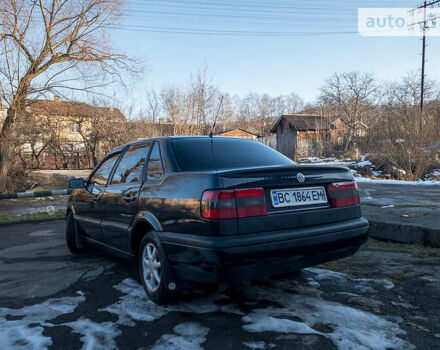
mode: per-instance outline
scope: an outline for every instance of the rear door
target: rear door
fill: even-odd
[[[102,232],[102,242],[112,247],[129,253],[129,245],[127,231],[137,212],[138,199],[139,191],[144,180],[144,169],[146,161],[150,148],[150,143],[146,143],[132,146],[125,152],[117,166],[108,185],[102,194],[101,201],[103,211]]]
[[[121,154],[117,153],[107,156],[91,175],[86,188],[80,190],[74,197],[74,204],[76,213],[75,218],[80,226],[83,228],[87,236],[96,240],[100,240],[101,232],[101,221],[102,219],[101,206],[102,193],[104,191],[113,168]]]

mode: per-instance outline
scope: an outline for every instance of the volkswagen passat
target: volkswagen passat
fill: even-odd
[[[73,253],[83,252],[89,245],[100,247],[119,255],[135,258],[138,264],[141,281],[150,298],[160,304],[165,303],[189,281],[212,285],[224,282],[276,275],[341,258],[354,254],[367,239],[368,222],[362,218],[358,188],[349,170],[343,167],[321,166],[301,166],[271,148],[252,140],[217,137],[170,137],[138,141],[118,147],[109,153],[93,171],[87,180],[76,179],[70,180],[70,187],[76,188],[68,200],[66,228],[67,245]]]

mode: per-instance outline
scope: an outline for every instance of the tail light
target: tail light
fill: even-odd
[[[234,190],[235,195],[236,199],[237,211],[237,215],[239,218],[259,216],[263,216],[267,215],[267,208],[263,188],[257,188],[255,189],[244,189]]]
[[[328,185],[328,191],[331,202],[332,207],[337,207],[335,208],[343,207],[359,205],[360,203],[360,198],[357,183],[355,182],[345,182],[341,183],[333,183]]]
[[[237,217],[235,199],[235,195],[234,191],[225,191],[204,191],[202,199],[202,217],[209,219],[228,219]]]
[[[253,189],[221,190],[205,191],[202,196],[201,207],[202,217],[208,219],[220,219],[243,218],[248,217],[263,216],[267,215],[267,209],[264,192],[263,188],[255,188]]]

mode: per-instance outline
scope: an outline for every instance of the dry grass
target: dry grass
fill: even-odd
[[[370,238],[366,244],[364,245],[362,249],[371,250],[378,250],[396,252],[410,253],[418,257],[440,257],[440,248],[425,246],[418,244],[409,244],[392,242],[386,241],[382,241]]]
[[[19,223],[39,221],[49,220],[62,219],[65,217],[65,210],[59,210],[51,215],[45,212],[41,213],[33,214],[26,214],[18,216],[14,215],[6,214],[0,215],[0,225]]]

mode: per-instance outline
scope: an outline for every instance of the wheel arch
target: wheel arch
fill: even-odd
[[[138,256],[139,247],[143,237],[147,232],[151,231],[155,232],[156,231],[162,231],[162,227],[156,217],[152,214],[148,212],[139,212],[133,221],[132,227],[130,231],[129,237],[131,253],[136,257]]]

